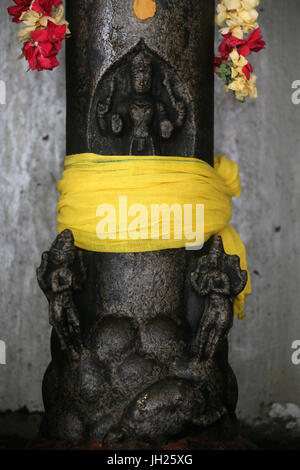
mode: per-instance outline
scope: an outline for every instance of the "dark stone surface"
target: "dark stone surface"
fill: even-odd
[[[176,144],[178,155],[187,156],[194,146],[194,137],[191,132],[194,128],[194,114],[189,96],[173,68],[146,45],[142,38],[136,46],[106,72],[99,82],[91,105],[90,120],[88,130],[88,148],[95,153],[99,153],[99,148],[106,148],[108,153],[113,152],[122,155],[173,155]]]
[[[172,0],[165,2],[157,1],[157,12],[154,18],[144,21],[137,19],[133,11],[133,0],[68,0],[66,16],[71,23],[72,37],[67,43],[67,154],[91,151],[101,154],[128,154],[128,146],[120,146],[118,140],[97,135],[96,124],[96,110],[99,98],[103,104],[103,97],[109,94],[108,79],[115,75],[117,79],[115,97],[118,101],[118,109],[122,108],[122,101],[128,104],[128,95],[133,92],[131,69],[132,64],[131,57],[142,39],[150,54],[152,61],[154,83],[152,83],[151,95],[166,104],[168,114],[172,109],[172,104],[168,103],[166,87],[162,83],[167,71],[170,75],[170,82],[173,90],[178,91],[178,98],[183,99],[186,106],[186,115],[181,135],[169,142],[164,150],[166,155],[179,154],[199,157],[213,163],[213,92],[214,18],[214,0]],[[119,74],[123,75],[121,87]]]
[[[85,252],[74,247],[71,232],[64,231],[44,256],[38,272],[38,280],[50,303],[50,321],[53,326],[52,343],[52,361],[45,375],[43,393],[46,412],[41,428],[42,435],[52,439],[83,439],[112,442],[129,439],[166,442],[171,438],[184,435],[187,429],[200,430],[206,437],[231,438],[235,432],[235,409],[237,398],[237,384],[227,358],[227,335],[232,324],[234,298],[245,283],[245,273],[241,272],[237,258],[225,255],[220,240],[207,244],[201,252],[191,252],[184,249],[143,253],[111,254]],[[72,36],[67,45],[67,154],[89,152],[110,155],[126,154],[196,156],[213,164],[213,72],[214,2],[205,0],[175,0],[157,3],[157,12],[154,18],[143,22],[135,17],[132,8],[133,0],[68,0],[67,17],[71,24]]]
[[[165,295],[172,296],[170,273],[177,279],[176,271],[162,269],[166,264],[159,265],[160,257],[169,255],[165,252],[155,254],[157,258],[156,269],[151,265],[147,275],[136,291],[132,278],[126,276],[127,266],[123,269],[125,274],[120,285],[108,282],[108,287],[102,286],[110,301],[95,301],[95,314],[83,323],[81,319],[83,314],[77,306],[75,298],[81,290],[85,294],[86,273],[85,256],[91,256],[73,246],[72,232],[66,230],[59,235],[49,251],[43,254],[41,266],[38,270],[38,280],[49,301],[50,309],[50,321],[53,325],[52,346],[52,361],[44,377],[43,394],[46,412],[41,428],[42,435],[52,439],[84,439],[113,442],[131,439],[152,442],[164,441],[182,435],[191,427],[202,431],[202,436],[225,438],[233,437],[237,388],[235,377],[227,361],[227,336],[233,320],[233,300],[246,284],[246,271],[241,271],[238,257],[225,255],[220,236],[212,243],[209,253],[199,258],[195,270],[189,274],[191,285],[204,302],[204,312],[196,328],[189,322],[182,304],[160,304]],[[160,295],[142,294],[143,287],[156,270],[160,278]],[[101,276],[115,276],[115,270],[103,269],[95,278],[101,281]],[[219,422],[220,426],[213,429],[213,436],[210,428]],[[144,302],[140,300],[139,295],[145,295]],[[176,251],[172,251],[172,256],[177,257]]]

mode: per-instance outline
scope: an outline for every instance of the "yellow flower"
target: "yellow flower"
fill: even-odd
[[[240,56],[238,52],[235,48],[230,55],[232,63],[231,69],[232,73],[232,77],[233,81],[226,87],[225,87],[227,91],[230,90],[234,91],[237,99],[243,102],[248,95],[251,98],[257,98],[258,94],[256,86],[256,76],[251,72],[249,80],[248,80],[243,71],[243,67],[245,67],[248,63],[247,59],[241,55]]]
[[[219,27],[220,26],[225,23],[225,22],[227,18],[227,10],[225,6],[221,3],[217,5],[217,14],[215,20],[215,21]]]
[[[23,23],[27,26],[19,31],[18,35],[20,43],[21,42],[26,42],[30,40],[31,38],[31,32],[41,28],[42,25],[41,22],[43,15],[40,13],[30,10],[28,10],[22,14],[20,18]]]
[[[60,5],[58,9],[56,14],[51,18],[52,17],[48,17],[48,19],[49,19],[55,23],[57,25],[66,25],[66,35],[72,34],[71,33],[69,29],[69,24],[64,18],[64,9],[63,5]]]
[[[232,71],[232,78],[236,78],[239,75],[244,75],[243,70],[242,72],[243,67],[247,65],[248,64],[248,60],[243,56],[239,54],[236,48],[229,54],[229,56],[233,64]]]
[[[235,93],[236,98],[241,101],[244,101],[247,96],[251,98],[257,98],[258,94],[256,86],[256,81],[257,77],[253,74],[252,75],[251,73],[249,81],[245,76],[240,76],[231,83],[227,88],[230,90],[234,91]]]
[[[45,29],[47,26],[48,19],[58,25],[66,25],[66,35],[70,34],[69,24],[63,17],[64,13],[64,8],[62,4],[58,9],[56,14],[52,17],[48,16],[43,16],[43,14],[37,12],[30,9],[23,13],[20,18],[22,22],[27,26],[18,32],[19,41],[23,43],[27,42],[32,39],[31,32],[41,29]]]
[[[216,23],[220,26],[226,23],[226,27],[221,29],[222,34],[226,34],[231,31],[234,36],[243,39],[244,34],[248,34],[251,30],[258,28],[257,17],[258,19],[258,13],[256,9],[260,2],[260,0],[221,0],[221,3],[217,7]]]

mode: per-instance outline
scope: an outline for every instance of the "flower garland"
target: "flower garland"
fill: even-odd
[[[258,94],[256,86],[256,81],[257,77],[253,74],[253,68],[247,57],[253,52],[258,52],[265,48],[266,43],[262,39],[261,31],[257,23],[258,13],[256,9],[260,5],[260,0],[221,0],[217,7],[217,11],[216,22],[218,26],[227,25],[219,30],[224,38],[218,49],[221,55],[215,57],[214,63],[215,71],[221,78],[225,86],[226,91],[230,90],[234,92],[237,99],[244,102],[246,97],[257,98]]]
[[[64,18],[64,8],[62,4],[62,0],[14,0],[15,6],[8,7],[8,13],[13,17],[12,21],[16,23],[22,23],[26,26],[20,30],[18,34],[20,42],[24,44],[22,51],[24,56],[28,62],[30,70],[36,70],[40,71],[45,69],[51,70],[59,65],[57,58],[58,53],[62,47],[62,41],[70,34],[68,22]]]

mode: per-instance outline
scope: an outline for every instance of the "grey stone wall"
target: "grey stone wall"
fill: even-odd
[[[255,57],[253,61],[258,76],[259,100],[240,104],[229,94],[223,93],[221,82],[216,81],[215,153],[224,153],[239,164],[243,183],[243,195],[234,205],[234,222],[246,244],[254,292],[246,304],[247,320],[236,322],[231,337],[231,357],[240,385],[239,416],[249,424],[260,424],[283,420],[293,432],[300,429],[300,367],[291,363],[291,343],[300,337],[299,305],[300,301],[300,263],[298,237],[300,226],[300,105],[291,104],[292,82],[300,78],[300,8],[298,0],[262,0],[260,23],[269,48]],[[11,23],[5,12],[12,0],[2,0],[0,22],[0,79],[6,83],[6,105],[0,105],[0,326],[0,339],[7,343],[7,365],[0,365],[0,411],[26,406],[32,411],[42,409],[41,392],[42,376],[49,361],[49,332],[46,302],[36,283],[35,273],[42,251],[48,248],[55,236],[57,195],[56,184],[61,174],[65,149],[65,96],[64,65],[52,72],[26,72],[25,62],[17,60],[19,49],[16,35],[18,27]],[[64,57],[61,53],[60,58],[63,65]]]
[[[247,320],[236,322],[231,339],[231,354],[240,385],[239,415],[249,422],[269,421],[269,410],[272,403],[294,403],[300,406],[300,368],[291,363],[291,343],[300,337],[299,303],[300,299],[300,256],[299,241],[300,219],[300,105],[294,105],[291,100],[291,84],[296,80],[300,80],[300,6],[298,0],[261,0],[261,27],[268,45],[266,51],[260,52],[253,61],[258,78],[259,99],[242,105],[222,93],[218,84],[216,88],[215,151],[224,153],[239,163],[243,185],[243,195],[234,205],[234,216],[233,220],[247,246],[248,260],[253,282],[253,293],[246,306]]]

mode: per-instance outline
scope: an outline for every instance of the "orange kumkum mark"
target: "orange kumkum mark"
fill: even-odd
[[[156,11],[156,1],[152,0],[134,0],[134,6],[133,6],[135,14],[139,19],[144,20],[151,18],[155,15]]]

